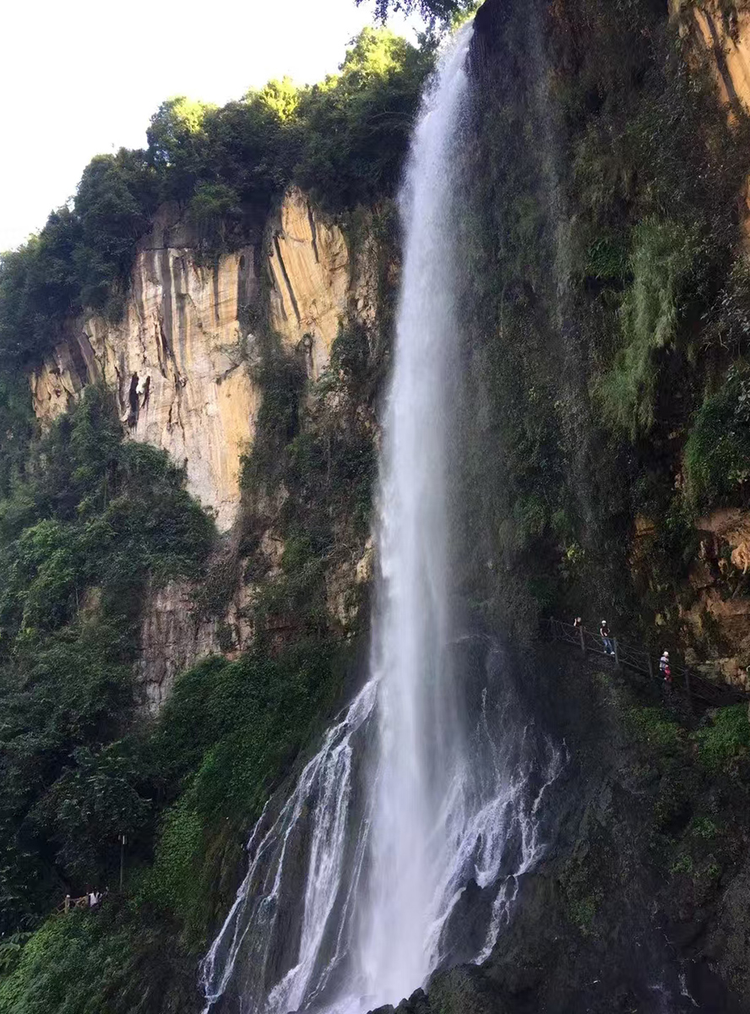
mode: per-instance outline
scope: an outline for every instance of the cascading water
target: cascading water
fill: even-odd
[[[459,134],[470,91],[465,66],[472,30],[469,25],[453,42],[427,92],[414,137],[401,203],[405,247],[393,376],[385,421],[380,483],[378,540],[381,580],[375,612],[369,681],[327,735],[320,751],[305,767],[291,796],[281,804],[269,803],[248,842],[249,869],[223,927],[202,965],[202,982],[208,1009],[279,1014],[299,1009],[357,1012],[400,1000],[422,984],[442,962],[485,959],[494,944],[521,874],[532,867],[541,849],[538,813],[545,788],[556,776],[561,757],[546,739],[512,715],[512,694],[499,677],[503,662],[495,650],[458,628],[451,607],[450,527],[451,427],[460,393],[457,240],[461,215]],[[461,941],[450,928],[469,886],[481,896]]]

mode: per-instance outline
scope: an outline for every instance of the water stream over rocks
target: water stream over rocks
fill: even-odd
[[[248,841],[249,868],[230,913],[204,961],[201,981],[209,1010],[281,1014],[300,1009],[355,1013],[398,1001],[424,983],[433,970],[452,961],[483,961],[494,945],[517,890],[517,877],[535,866],[545,845],[540,818],[546,789],[562,767],[561,751],[529,722],[504,676],[503,655],[492,640],[463,630],[452,606],[451,528],[452,422],[460,398],[458,266],[461,213],[461,128],[470,94],[465,66],[473,29],[469,25],[454,39],[426,93],[401,194],[404,258],[393,374],[384,423],[377,534],[381,573],[374,611],[369,678],[303,770],[290,797],[269,803]]]

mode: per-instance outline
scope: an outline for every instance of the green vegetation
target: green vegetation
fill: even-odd
[[[671,344],[676,337],[678,321],[678,301],[694,258],[693,241],[683,227],[675,223],[646,219],[635,227],[630,265],[632,280],[625,293],[620,310],[621,325],[624,343],[610,372],[602,378],[599,392],[602,400],[605,418],[614,426],[623,427],[634,440],[639,432],[647,432],[653,424],[658,371],[654,358],[655,353]]]
[[[175,940],[165,947],[164,927],[152,927],[136,922],[126,910],[110,904],[99,913],[74,912],[64,917],[52,917],[31,938],[20,953],[14,966],[0,981],[0,1013],[5,1014],[99,1014],[105,1011],[109,1014],[184,1014],[197,1009],[193,980],[194,962]]]
[[[268,797],[303,748],[310,747],[334,709],[340,702],[349,652],[329,639],[301,640],[275,658],[256,651],[231,664],[215,658],[184,674],[179,680],[151,741],[154,764],[167,784],[180,787],[180,795],[161,820],[153,867],[144,875],[140,890],[141,902],[157,907],[166,917],[177,917],[186,940],[199,952],[216,917],[226,910],[236,888],[236,876],[245,858],[241,847]]]
[[[137,628],[145,589],[176,576],[197,576],[213,539],[213,523],[184,491],[184,473],[168,461],[166,454],[140,444],[126,443],[110,397],[92,387],[72,414],[62,417],[30,451],[23,476],[18,476],[0,505],[0,681],[2,753],[0,764],[0,822],[4,850],[0,876],[1,926],[5,933],[58,900],[64,884],[84,886],[87,879],[110,877],[117,858],[117,834],[126,833],[137,839],[149,817],[150,803],[139,791],[137,764],[129,744],[117,741],[128,728],[135,704],[132,666],[137,648]]]
[[[698,759],[707,772],[716,774],[736,772],[740,763],[746,761],[750,755],[750,725],[746,705],[738,705],[722,709],[716,713],[708,727],[697,731],[694,736],[698,751]]]
[[[305,388],[304,350],[285,350],[276,334],[262,331],[260,358],[252,373],[264,395],[252,452],[244,462],[244,547],[256,547],[263,532],[270,530],[283,546],[279,572],[265,582],[257,604],[257,621],[268,629],[281,624],[288,632],[320,633],[328,624],[326,575],[357,561],[369,531],[376,466],[372,435],[375,389],[369,380],[377,370],[367,330],[360,323],[343,324],[333,346],[329,371],[315,385]],[[304,391],[309,409],[302,414],[299,403]]]
[[[750,367],[743,359],[731,365],[721,389],[707,396],[697,413],[684,452],[684,464],[687,487],[686,493],[691,505],[698,509],[733,500],[742,495],[750,474]]]
[[[90,854],[89,832],[96,827],[102,849],[101,858],[92,855],[84,870],[88,883],[100,884],[113,872],[107,853],[125,829],[129,834],[127,896],[110,898],[100,912],[52,916],[29,938],[0,947],[0,1014],[54,1010],[106,1010],[111,1014],[198,1010],[194,964],[205,946],[209,930],[230,904],[244,860],[243,844],[266,799],[302,751],[313,744],[342,697],[350,651],[329,640],[301,641],[274,658],[256,651],[231,664],[220,658],[209,659],[182,675],[156,726],[133,732],[102,750],[94,771],[81,756],[54,787],[65,807],[70,846],[79,862]],[[62,883],[49,901],[60,901]],[[69,789],[78,779],[83,793]]]
[[[337,75],[310,89],[279,80],[220,109],[178,97],[163,104],[151,121],[146,150],[98,157],[86,168],[72,205],[53,214],[40,235],[0,263],[0,744],[0,1014],[192,1012],[196,958],[235,892],[249,829],[268,796],[293,772],[344,695],[356,628],[352,574],[368,537],[376,466],[373,439],[376,396],[388,359],[397,241],[393,198],[422,86],[435,58],[434,34],[418,50],[386,32],[367,30],[356,40]],[[747,279],[738,263],[737,197],[746,174],[746,122],[728,125],[710,76],[658,4],[570,0],[540,46],[538,21],[523,4],[504,4],[502,32],[488,42],[464,151],[471,205],[456,240],[469,249],[462,303],[470,323],[463,347],[469,361],[472,409],[459,425],[466,524],[457,566],[465,594],[494,621],[499,613],[529,631],[540,611],[618,613],[621,627],[665,610],[692,547],[691,517],[719,503],[746,505],[750,472]],[[376,266],[380,318],[374,326],[343,320],[327,373],[312,384],[305,342],[290,349],[259,319],[241,321],[255,344],[237,351],[263,395],[253,447],[243,466],[243,512],[238,538],[205,575],[214,526],[184,491],[184,474],[153,449],[125,441],[112,404],[96,389],[40,439],[29,413],[25,372],[50,350],[73,315],[89,308],[115,319],[122,309],[134,252],[160,204],[174,200],[186,214],[205,262],[243,242],[291,183],[300,185],[344,226],[353,249],[361,236],[375,237],[391,259]],[[663,871],[710,894],[731,862],[737,834],[712,807],[710,784],[740,792],[750,739],[744,708],[725,710],[693,729],[659,708],[628,707],[627,720],[655,787],[650,845]],[[202,606],[217,617],[240,580],[251,589],[255,643],[236,661],[211,657],[181,676],[159,720],[145,728],[136,719],[133,671],[144,592],[176,576],[203,582]],[[585,937],[594,936],[609,887],[590,872],[615,843],[601,839],[585,864],[572,865],[563,884],[571,921]],[[127,835],[126,884],[99,913],[48,916],[66,892],[117,884],[120,834]],[[661,521],[644,594],[629,588],[632,520],[639,513]],[[454,21],[469,5],[452,0],[381,0],[378,13],[417,8],[436,22]]]
[[[685,731],[671,714],[661,707],[633,708],[628,717],[637,736],[651,748],[659,753],[661,757],[678,758],[684,754],[686,743]]]
[[[390,13],[418,11],[427,22],[433,22],[452,23],[466,11],[478,5],[472,0],[376,0],[376,15],[379,20],[386,21]],[[364,0],[356,0],[358,5]]]
[[[635,732],[646,765],[641,775],[650,792],[655,792],[649,833],[650,855],[655,864],[684,883],[675,890],[691,892],[705,903],[715,896],[722,873],[734,867],[741,853],[745,809],[747,805],[746,771],[750,744],[750,726],[745,705],[721,709],[704,718],[696,728],[694,720],[687,725],[664,707],[632,705],[624,712],[629,727]]]
[[[464,489],[471,490],[465,561],[471,593],[486,610],[521,629],[532,630],[539,612],[617,616],[619,629],[639,628],[650,637],[657,612],[677,636],[678,596],[696,549],[691,524],[697,513],[718,504],[746,505],[748,464],[742,397],[749,315],[737,205],[746,177],[747,117],[740,111],[731,123],[717,93],[713,55],[649,0],[617,4],[570,0],[561,15],[539,20],[512,3],[490,13],[480,76],[473,128],[476,140],[465,153],[471,208],[464,234],[468,248],[464,303],[472,323],[469,340],[478,412],[466,420]],[[633,541],[635,519],[654,521],[656,532],[647,551]],[[489,536],[473,518],[493,517]]]
[[[309,383],[305,348],[289,349],[268,329],[263,311],[242,306],[242,330],[258,343],[237,353],[263,393],[254,446],[244,466],[240,536],[207,561],[215,539],[213,524],[184,491],[184,473],[151,448],[125,440],[110,396],[93,388],[41,438],[28,409],[27,372],[62,334],[68,320],[85,307],[115,317],[120,311],[136,244],[164,200],[176,201],[187,212],[205,260],[240,242],[290,183],[299,183],[340,220],[353,239],[380,228],[393,247],[393,195],[424,78],[433,63],[434,40],[418,50],[385,31],[365,31],[351,48],[338,75],[311,89],[277,81],[220,110],[178,98],[163,105],[151,122],[148,150],[98,158],[86,169],[73,205],[53,215],[40,236],[0,264],[0,421],[7,435],[0,457],[0,835],[0,1012],[105,1010],[110,1014],[196,1010],[195,962],[231,901],[245,858],[243,844],[265,801],[318,737],[345,690],[357,602],[343,600],[341,623],[331,622],[330,575],[355,566],[368,535],[375,465],[372,435],[374,404],[386,352],[385,325],[376,333],[348,321],[334,345],[330,371],[316,384]],[[159,720],[147,725],[139,713],[134,673],[145,592],[171,579],[187,577],[203,586],[198,605],[218,616],[240,579],[255,586],[252,607],[257,636],[251,650],[232,662],[212,657],[181,676]],[[108,885],[113,891],[101,912],[49,915],[65,894]],[[377,266],[379,295],[392,302],[390,263]],[[126,835],[125,890],[118,892],[121,835]],[[284,547],[276,561],[265,555],[268,537]],[[233,646],[229,627],[219,637]]]
[[[343,694],[349,651],[327,634],[320,615],[312,638],[304,630],[281,653],[260,639],[258,648],[232,663],[213,657],[182,676],[156,725],[134,724],[135,688],[132,672],[145,587],[179,576],[199,578],[213,535],[213,524],[184,491],[184,474],[154,449],[125,441],[108,395],[91,388],[78,406],[32,448],[25,470],[0,505],[0,696],[2,700],[0,783],[2,930],[6,940],[0,948],[0,1012],[56,1010],[189,1011],[196,1007],[194,966],[212,926],[231,900],[244,857],[242,846],[267,797],[316,738]],[[117,885],[120,835],[127,835],[127,898],[112,898],[101,912],[51,917],[29,937],[28,933],[68,892],[75,896],[91,886]],[[290,588],[300,585],[298,607],[308,609],[305,561],[311,550],[302,537],[289,539],[282,568]],[[298,434],[282,432],[279,446],[287,482],[297,467],[302,490],[322,482],[315,469],[305,478]],[[84,1001],[76,983],[89,981]]]
[[[338,213],[394,193],[426,73],[432,68],[434,40],[418,49],[386,30],[364,29],[347,53],[339,73],[314,86],[298,89],[288,81],[275,82],[219,109],[179,97],[163,103],[150,122],[147,149],[97,156],[84,171],[72,204],[53,213],[41,233],[18,251],[5,254],[0,262],[0,372],[31,366],[61,338],[65,321],[85,308],[117,318],[121,310],[137,241],[148,229],[157,206],[164,201],[175,201],[187,209],[196,229],[200,249],[207,259],[239,242],[249,226],[269,210],[272,201],[292,182],[306,188],[327,209]]]

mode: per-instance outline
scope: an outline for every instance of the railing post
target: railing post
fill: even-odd
[[[618,668],[620,667],[619,656],[618,639],[614,637],[613,641],[614,651],[615,667]]]
[[[580,644],[583,657],[585,658],[586,654],[585,641],[585,637],[584,628],[582,624],[579,628]]]

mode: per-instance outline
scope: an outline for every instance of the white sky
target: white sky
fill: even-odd
[[[5,0],[0,39],[0,139],[0,251],[15,247],[44,225],[48,213],[71,197],[85,165],[96,154],[145,145],[145,133],[150,117],[164,99],[178,94],[222,105],[270,79],[288,75],[299,83],[311,83],[338,69],[348,41],[372,20],[373,0],[357,8],[353,0],[250,0],[216,3],[203,0]],[[404,21],[394,21],[390,27],[413,37],[413,31]]]

